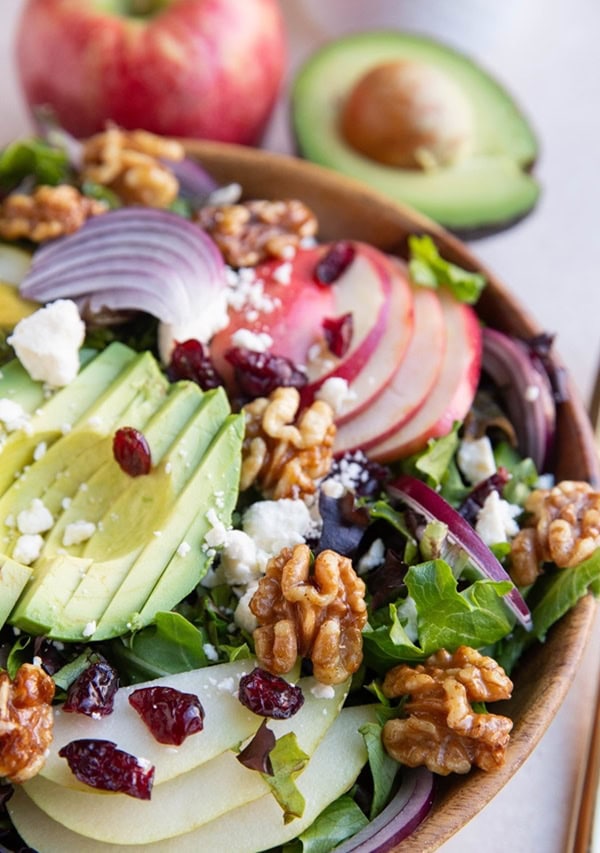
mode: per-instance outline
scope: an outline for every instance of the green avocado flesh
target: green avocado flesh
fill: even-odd
[[[529,124],[506,91],[483,70],[462,54],[427,38],[396,32],[377,32],[352,35],[332,42],[313,55],[301,69],[294,83],[291,102],[294,130],[300,154],[308,159],[357,179],[397,201],[414,207],[446,227],[465,230],[507,224],[521,217],[534,206],[539,194],[539,185],[527,171],[537,157],[537,143]],[[474,120],[473,151],[455,164],[430,170],[404,169],[384,165],[361,154],[345,141],[338,127],[342,106],[356,82],[371,69],[381,64],[404,58],[433,66],[458,85],[470,104]]]
[[[210,556],[204,541],[214,515],[227,527],[237,500],[243,431],[243,417],[232,415],[223,389],[205,392],[191,382],[168,383],[151,353],[138,354],[121,344],[113,344],[86,364],[72,383],[44,402],[43,389],[15,363],[8,365],[0,382],[0,395],[18,402],[31,416],[29,428],[8,434],[0,451],[0,600],[0,625],[6,621],[26,631],[64,640],[106,639],[150,623],[158,610],[169,610],[194,588],[208,568]],[[15,520],[38,499],[53,516],[52,527],[44,534],[40,556],[28,567],[11,559],[21,533]],[[115,431],[123,425],[141,430],[151,448],[152,470],[147,476],[130,477],[115,462],[112,446]],[[95,526],[89,538],[69,544],[70,525],[83,521]],[[43,441],[47,445],[44,454],[35,453]]]

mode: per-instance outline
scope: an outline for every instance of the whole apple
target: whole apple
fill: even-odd
[[[286,50],[284,30],[278,0],[25,0],[17,34],[17,65],[28,106],[50,105],[63,127],[80,138],[102,130],[108,120],[128,129],[140,128],[164,135],[202,138],[253,145],[260,140],[278,94],[285,66]]]

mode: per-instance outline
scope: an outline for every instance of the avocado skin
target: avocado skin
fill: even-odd
[[[115,352],[103,351],[63,392],[63,403],[77,412],[77,426],[65,436],[54,428],[59,414],[54,397],[41,406],[36,418],[52,441],[46,455],[29,462],[29,469],[20,482],[4,470],[5,479],[12,482],[0,500],[0,508],[11,509],[10,492],[17,492],[28,506],[33,496],[50,502],[56,523],[46,536],[41,557],[28,569],[19,589],[11,597],[9,622],[25,631],[67,641],[85,641],[111,638],[151,622],[157,611],[170,609],[195,587],[207,569],[211,558],[203,544],[209,525],[207,514],[212,508],[227,527],[237,500],[244,426],[243,415],[232,415],[223,388],[205,393],[194,383],[182,382],[169,385],[150,353],[137,354],[120,344]],[[152,450],[153,469],[146,477],[132,478],[122,472],[112,455],[112,435],[118,426],[132,423],[143,431]],[[67,523],[80,519],[96,523],[97,530],[85,543],[62,547],[62,535]],[[40,441],[39,433],[14,439],[17,447],[26,439],[20,458]],[[83,382],[89,384],[90,376],[97,379],[96,394],[85,387],[85,405],[80,403]],[[65,467],[61,445],[73,451]],[[71,501],[63,507],[65,496]]]
[[[434,40],[407,33],[384,31],[353,34],[330,42],[311,56],[296,75],[291,94],[292,121],[298,153],[305,158],[359,180],[401,204],[410,206],[462,236],[472,238],[483,236],[508,227],[526,216],[536,205],[541,189],[530,172],[538,156],[538,143],[530,124],[506,90],[469,58]],[[380,63],[404,58],[435,65],[455,80],[471,102],[475,117],[474,151],[459,164],[431,172],[394,168],[377,163],[353,150],[342,138],[338,125],[341,105],[355,82],[369,69]]]

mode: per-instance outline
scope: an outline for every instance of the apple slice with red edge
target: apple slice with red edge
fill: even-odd
[[[338,425],[334,446],[336,455],[360,449],[367,450],[371,447],[388,439],[408,421],[426,401],[440,374],[447,344],[445,319],[437,292],[416,286],[413,290],[414,312],[414,331],[405,355],[390,382],[383,387],[371,406]]]
[[[261,263],[254,269],[254,277],[246,279],[241,275],[238,294],[240,302],[240,308],[229,307],[229,325],[211,338],[210,353],[215,367],[224,379],[230,391],[234,385],[233,370],[224,354],[233,346],[232,338],[236,331],[245,329],[255,333],[266,333],[272,338],[272,344],[269,348],[273,353],[288,358],[297,366],[305,364],[308,350],[322,332],[321,325],[323,317],[335,316],[335,297],[333,287],[323,287],[314,280],[314,269],[322,252],[321,248],[299,249],[290,261],[272,260]]]
[[[355,321],[355,332],[351,348],[336,366],[302,389],[302,402],[307,405],[327,379],[337,376],[348,381],[348,398],[335,420],[339,426],[367,409],[390,381],[405,356],[413,334],[414,320],[413,294],[405,271],[393,267],[387,257],[379,251],[363,244],[358,244],[356,258],[345,275],[343,285],[341,277],[336,288],[336,306],[340,314],[352,311]],[[389,298],[380,305],[377,317],[373,311],[379,280]]]
[[[447,332],[447,346],[440,374],[432,390],[424,403],[408,421],[388,439],[373,446],[368,450],[368,457],[380,462],[386,462],[407,456],[424,448],[429,440],[441,437],[449,433],[455,421],[463,420],[473,402],[480,373],[482,346],[482,334],[479,321],[474,311],[469,305],[459,302],[445,289],[440,289],[439,294]]]

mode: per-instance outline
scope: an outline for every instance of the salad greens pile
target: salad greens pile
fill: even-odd
[[[329,548],[350,559],[365,582],[369,618],[363,632],[364,662],[353,678],[346,705],[374,704],[377,718],[361,728],[369,762],[352,789],[326,807],[312,826],[283,848],[284,853],[325,853],[369,825],[384,810],[399,787],[403,769],[384,751],[380,732],[386,720],[402,715],[404,701],[391,701],[382,691],[382,676],[398,663],[419,664],[440,649],[455,650],[464,644],[492,657],[510,674],[530,644],[544,640],[549,629],[589,591],[600,592],[600,550],[580,565],[559,570],[550,565],[530,589],[521,589],[532,615],[531,631],[517,622],[505,599],[514,586],[510,578],[510,540],[490,544],[491,551],[507,572],[503,580],[483,576],[445,521],[425,519],[395,496],[388,486],[398,476],[410,476],[422,481],[472,524],[487,494],[496,489],[511,506],[518,525],[526,519],[525,502],[533,489],[553,484],[550,474],[539,472],[534,461],[521,453],[503,429],[489,429],[496,469],[503,477],[474,485],[462,472],[458,454],[465,436],[465,424],[457,421],[448,435],[430,440],[420,452],[385,466],[372,464],[363,453],[354,454],[351,461],[365,474],[352,493],[335,498],[323,491],[312,506],[319,523],[307,540],[314,556]],[[241,592],[225,583],[201,584],[172,610],[157,612],[150,625],[102,642],[61,643],[4,626],[0,633],[0,665],[12,679],[23,662],[38,661],[55,681],[57,701],[64,698],[68,689],[95,660],[106,659],[117,669],[122,686],[222,663],[250,659],[254,653],[253,633],[234,619]],[[0,187],[5,193],[42,184],[56,185],[73,181],[78,170],[62,148],[35,139],[13,144],[0,153]],[[484,278],[443,260],[430,237],[411,237],[409,271],[414,285],[449,289],[457,299],[474,305],[485,284]],[[303,801],[294,781],[308,759],[291,734],[280,739],[269,753],[272,769],[268,782],[282,808],[285,822],[302,813]],[[124,324],[88,328],[85,346],[99,351],[118,340],[139,351],[149,349],[156,354],[157,319],[140,314]],[[80,187],[85,194],[108,201],[112,208],[120,203],[110,190],[87,183]],[[241,495],[233,526],[241,528],[244,511],[262,496],[258,491]],[[190,203],[182,197],[171,209],[188,216]],[[0,825],[9,844],[15,842],[6,816]],[[486,421],[476,402],[469,417]],[[493,388],[486,387],[483,394],[501,406]],[[15,355],[7,345],[1,357],[5,363]],[[0,809],[10,790],[0,785]]]

